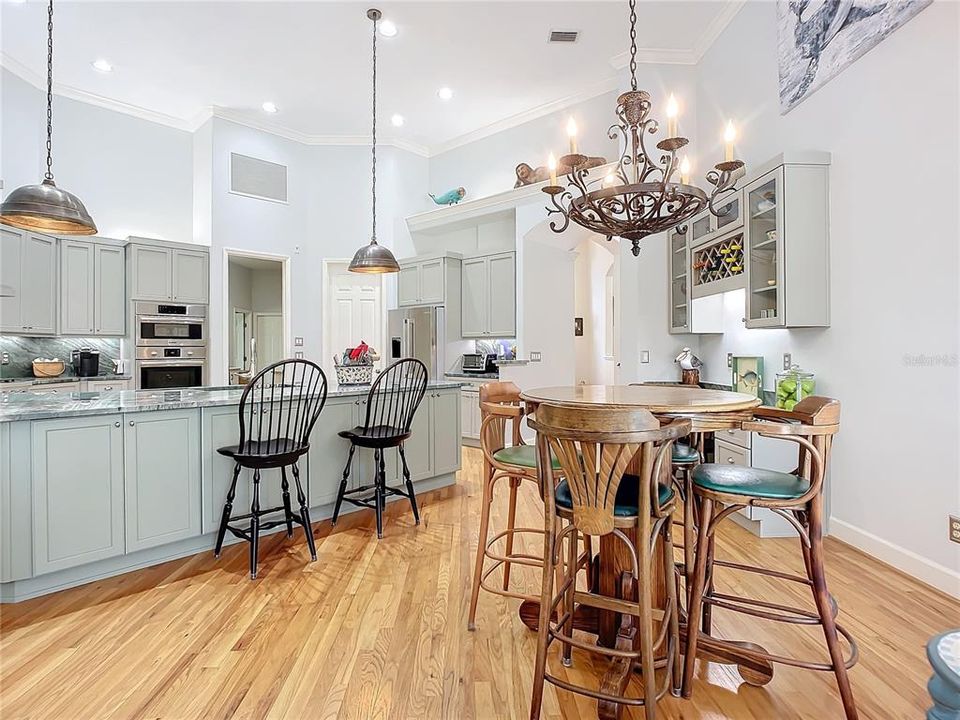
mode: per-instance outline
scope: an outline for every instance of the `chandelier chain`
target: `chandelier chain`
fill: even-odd
[[[372,83],[373,87],[372,114],[372,225],[372,240],[376,241],[376,171],[377,159],[376,155],[377,143],[377,138],[376,134],[377,130],[377,18],[373,18],[373,62]]]
[[[630,14],[630,37],[631,41],[630,54],[630,59],[631,87],[633,91],[637,91],[638,87],[636,72],[637,70],[637,33],[636,26],[637,22],[636,5],[636,0],[629,0]]]
[[[53,0],[49,0],[48,7],[48,22],[47,29],[48,33],[47,76],[47,128],[46,151],[47,151],[46,162],[47,169],[45,173],[45,179],[53,181],[52,166],[52,103],[53,63]]]

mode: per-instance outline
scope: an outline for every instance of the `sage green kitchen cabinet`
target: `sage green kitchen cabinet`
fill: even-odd
[[[420,302],[424,304],[440,304],[444,302],[444,258],[439,258],[420,263]]]
[[[461,303],[462,311],[462,337],[487,337],[503,338],[516,336],[516,272],[514,251],[468,258],[462,261]]]
[[[0,281],[11,296],[0,299],[0,332],[12,334],[41,335],[54,335],[56,331],[57,289],[57,240],[51,237],[6,227],[0,233]]]
[[[31,469],[33,492],[32,514],[33,568],[35,576],[73,567],[123,554],[125,550],[124,533],[124,475],[122,415],[114,414],[33,421],[31,436]]]
[[[430,394],[431,421],[432,429],[431,435],[434,441],[433,475],[439,475],[458,471],[461,465],[461,416],[460,393],[455,390],[440,390]]]
[[[412,482],[434,476],[434,445],[432,436],[434,427],[431,420],[432,410],[431,393],[428,389],[414,417],[411,427],[411,435],[404,443],[405,456]]]
[[[459,255],[446,254],[442,255],[423,256],[400,260],[400,270],[398,274],[398,307],[424,305],[448,305],[451,295],[459,296]]]
[[[359,405],[355,398],[335,398],[327,401],[311,433],[309,457],[313,459],[309,464],[309,505],[313,507],[335,502],[350,447],[350,442],[338,436],[339,431],[351,429],[358,424]],[[369,450],[358,449],[355,454],[355,464],[348,487],[357,488],[364,464],[357,455],[372,454]],[[372,483],[372,473],[367,480]]]
[[[419,284],[420,270],[417,264],[402,266],[398,274],[398,305],[401,307],[413,305],[417,304],[419,300]]]
[[[173,249],[173,274],[172,278],[173,290],[173,301],[187,303],[204,304],[208,302],[209,271],[208,266],[208,252]]]
[[[124,414],[123,429],[126,553],[132,552],[201,535],[201,492],[199,419],[200,410],[187,409]]]
[[[132,300],[157,301],[168,301],[173,299],[173,248],[133,244],[129,246],[131,271],[130,276],[131,282],[130,295]]]
[[[60,240],[60,333],[64,335],[103,336],[123,336],[125,332],[126,304],[124,270],[124,247],[77,240]]]

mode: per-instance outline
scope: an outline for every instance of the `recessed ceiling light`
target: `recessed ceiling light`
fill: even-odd
[[[379,31],[382,36],[390,38],[396,36],[398,31],[397,26],[391,20],[382,20],[379,24]]]
[[[437,91],[437,95],[440,99],[445,101],[450,100],[453,96],[453,92],[451,88],[447,87],[442,87]]]
[[[267,101],[262,104],[263,111],[267,112],[272,114],[278,112],[278,109],[275,103],[270,101]]]
[[[96,60],[92,63],[92,67],[96,70],[103,73],[107,73],[112,72],[113,68],[112,64],[106,60],[101,58]]]
[[[404,122],[404,117],[399,114],[393,114],[391,118],[391,122],[394,127],[399,127],[403,126]]]

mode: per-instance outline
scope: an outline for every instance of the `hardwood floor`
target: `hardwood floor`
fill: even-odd
[[[246,544],[230,546],[218,562],[208,553],[0,609],[0,717],[81,720],[107,718],[257,718],[322,720],[329,718],[524,718],[528,712],[535,637],[518,622],[515,602],[481,593],[476,633],[465,630],[479,506],[479,451],[466,448],[460,484],[421,497],[422,525],[417,529],[405,501],[389,505],[383,541],[377,542],[370,511],[345,516],[333,534],[328,522],[316,524],[318,561],[311,564],[302,534],[269,536],[261,543],[259,580],[249,581]],[[828,540],[828,574],[845,624],[860,641],[861,659],[850,675],[863,719],[920,719],[927,708],[925,642],[934,632],[960,624],[960,604],[836,541]],[[842,712],[832,675],[778,666],[772,683],[761,689],[743,684],[735,668],[701,662],[693,700],[665,699],[660,703],[658,717],[685,720],[731,718],[777,720],[838,718]],[[825,658],[819,628],[789,628],[715,611],[715,627],[722,636],[748,638],[777,650]],[[799,572],[802,565],[795,540],[760,540],[729,523],[718,544],[721,558],[766,558]],[[595,718],[595,702],[546,687],[544,718]],[[744,583],[754,595],[773,600],[806,599],[799,588],[775,588],[769,578],[747,577]],[[585,653],[574,651],[574,668],[563,670],[554,645],[549,663],[553,672],[581,679],[602,672]],[[520,505],[521,524],[537,524],[539,498],[528,487]],[[515,568],[517,579],[537,588],[536,576]],[[740,585],[744,578],[720,574],[718,584]],[[493,520],[502,528],[505,500]]]

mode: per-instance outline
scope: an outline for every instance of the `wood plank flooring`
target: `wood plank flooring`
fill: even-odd
[[[482,593],[476,633],[465,630],[478,521],[480,454],[465,448],[460,484],[421,497],[423,524],[415,528],[407,503],[390,504],[384,539],[377,543],[371,512],[351,513],[332,533],[329,523],[317,523],[318,562],[311,563],[299,528],[293,540],[275,534],[262,541],[259,580],[248,580],[246,543],[229,547],[219,562],[208,553],[0,609],[0,718],[50,720],[268,718],[272,719],[423,718],[489,719],[527,717],[536,638],[518,622],[515,602]],[[861,662],[851,672],[862,718],[881,720],[920,719],[928,706],[924,644],[939,629],[960,625],[960,604],[838,542],[828,541],[828,573],[844,622],[861,643]],[[733,718],[775,720],[842,718],[833,676],[777,666],[774,681],[762,689],[743,684],[735,668],[701,662],[693,700],[663,699],[657,717],[682,720]],[[715,627],[722,636],[752,640],[784,652],[824,658],[819,628],[789,628],[715,611]],[[801,571],[796,540],[760,540],[730,523],[719,541],[720,557],[762,559]],[[718,583],[776,601],[808,600],[800,587],[779,588],[768,578],[719,575]],[[595,718],[595,702],[546,686],[544,718]],[[586,654],[574,651],[574,668],[564,670],[553,647],[550,669],[580,682],[599,677],[603,669]],[[520,506],[521,525],[539,524],[539,498],[527,487]],[[534,573],[515,568],[515,577],[532,589],[539,585]],[[504,499],[493,522],[500,528],[507,510]]]

